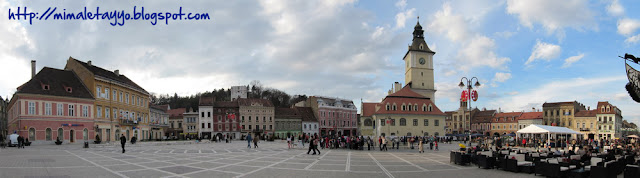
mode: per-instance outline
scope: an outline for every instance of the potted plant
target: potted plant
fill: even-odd
[[[57,145],[61,145],[62,143],[62,142],[59,138],[58,136],[55,143]]]
[[[99,135],[96,135],[94,143],[96,144],[100,144],[101,143],[101,139]]]

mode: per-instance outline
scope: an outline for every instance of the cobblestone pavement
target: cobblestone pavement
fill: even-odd
[[[126,153],[121,153],[120,145],[94,145],[84,150],[81,145],[35,145],[22,149],[12,148],[0,149],[0,177],[366,177],[370,178],[381,177],[537,177],[531,174],[505,172],[501,170],[486,170],[471,166],[460,166],[449,163],[449,150],[458,148],[457,144],[441,144],[440,151],[427,150],[421,154],[415,150],[404,148],[385,152],[370,150],[321,149],[322,155],[308,155],[306,148],[287,149],[286,142],[262,142],[258,148],[246,149],[246,142],[235,141],[231,143],[209,143],[179,142],[141,143],[134,145],[127,145]]]

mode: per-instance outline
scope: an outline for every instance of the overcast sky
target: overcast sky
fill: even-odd
[[[461,77],[478,77],[483,85],[479,90],[479,100],[471,105],[506,111],[530,111],[532,107],[540,109],[543,102],[577,101],[594,108],[598,101],[608,101],[621,108],[625,119],[640,123],[640,105],[630,99],[623,86],[627,83],[623,60],[616,57],[629,52],[640,57],[640,13],[634,12],[640,5],[635,1],[613,0],[542,0],[406,1],[302,0],[290,1],[173,1],[96,1],[44,0],[26,1],[0,0],[0,65],[0,95],[4,98],[12,95],[16,88],[30,78],[30,60],[37,60],[37,71],[45,66],[63,69],[69,56],[111,70],[117,69],[151,93],[185,95],[238,85],[246,85],[253,80],[259,80],[266,86],[280,89],[292,94],[335,96],[353,100],[359,107],[361,99],[367,102],[378,102],[384,97],[393,82],[404,82],[404,67],[402,59],[412,38],[412,32],[418,16],[425,31],[425,39],[435,54],[436,105],[442,110],[456,110],[461,90],[457,86]],[[161,24],[153,26],[147,21],[127,21],[124,26],[112,26],[106,21],[34,21],[32,25],[25,21],[8,20],[8,8],[25,7],[41,13],[51,6],[71,12],[82,11],[85,6],[89,9],[132,11],[133,6],[144,6],[146,11],[176,12],[180,6],[187,12],[209,12],[211,21],[170,21],[169,25]]]

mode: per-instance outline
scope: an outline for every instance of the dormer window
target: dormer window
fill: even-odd
[[[70,87],[65,87],[65,89],[68,93],[72,93],[72,88]]]
[[[421,44],[419,47],[420,50],[423,50],[424,48],[425,47]]]
[[[43,90],[50,90],[50,86],[46,84],[43,84],[42,87]]]

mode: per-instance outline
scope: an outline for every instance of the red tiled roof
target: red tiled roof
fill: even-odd
[[[305,122],[318,122],[317,118],[316,117],[312,108],[310,107],[294,107],[297,111],[302,117],[302,121]]]
[[[517,121],[522,114],[522,112],[509,112],[505,113],[496,113],[493,118],[494,118],[493,123],[512,123],[517,122]],[[496,118],[500,120],[496,121],[495,120]],[[514,118],[512,121],[511,118]]]
[[[539,119],[543,119],[543,112],[525,112],[524,114],[523,112],[519,119],[520,120],[528,120]]]
[[[593,109],[595,110],[582,110],[575,113],[575,117],[596,117],[597,109]]]
[[[169,114],[169,117],[182,117],[183,113],[187,112],[186,111],[186,108],[177,108],[175,109],[171,109],[167,111],[167,114]]]
[[[390,97],[397,97],[414,98],[427,98],[415,92],[410,89],[409,85],[405,85],[402,89],[394,93],[387,96],[387,98]]]
[[[265,99],[247,98],[239,98],[235,100],[238,101],[238,105],[241,106],[250,106],[254,103],[256,103],[261,105],[264,107],[274,107],[270,100]]]
[[[67,70],[63,70],[45,67],[36,74],[36,75],[27,82],[22,85],[18,87],[16,93],[19,94],[23,93],[26,94],[33,94],[54,96],[67,97],[81,98],[88,99],[95,99],[91,93],[88,88],[84,85],[78,76],[73,71]],[[44,85],[48,85],[48,90],[44,90]],[[71,92],[67,92],[67,88],[71,88]]]
[[[375,114],[426,114],[439,115],[446,116],[431,100],[424,98],[415,98],[395,97],[386,97],[378,106],[382,107]],[[419,106],[417,111],[413,110],[409,111],[410,110],[402,110],[402,105],[403,103],[412,105],[416,104]],[[397,109],[395,110],[386,110],[386,106],[387,102],[392,107],[395,102]],[[430,105],[433,107],[431,112],[422,110],[423,105],[429,106]]]
[[[371,117],[375,112],[375,108],[378,103],[362,103],[363,107],[362,109],[363,109],[362,113],[362,117]]]
[[[611,104],[607,101],[599,101],[597,105],[596,111],[597,109],[597,114],[615,114],[616,112],[615,108],[617,108],[617,107]],[[608,113],[606,110],[607,105],[610,106],[610,110]],[[605,110],[606,111],[602,112],[601,107],[605,106]]]

